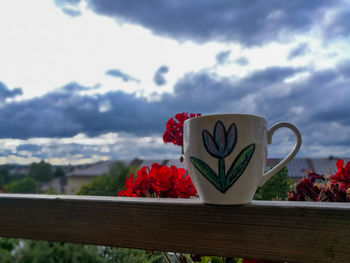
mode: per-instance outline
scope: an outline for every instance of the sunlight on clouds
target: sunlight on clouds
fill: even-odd
[[[0,56],[2,60],[0,67],[3,81],[11,87],[22,87],[24,92],[22,99],[40,96],[47,92],[58,88],[74,80],[84,86],[93,86],[97,83],[101,84],[100,89],[83,92],[89,94],[97,92],[103,93],[118,89],[128,92],[134,92],[141,89],[148,95],[153,92],[171,91],[176,81],[188,71],[193,71],[215,64],[215,55],[224,48],[225,44],[211,43],[201,45],[188,41],[183,43],[153,35],[150,31],[142,27],[128,24],[118,24],[111,18],[97,15],[91,10],[82,8],[82,16],[71,17],[63,13],[52,1],[41,0],[39,1],[8,1],[0,3],[0,33],[6,40],[1,42]],[[136,78],[140,79],[141,83],[132,82],[128,83],[122,82],[118,79],[106,76],[105,72],[113,68],[119,68]],[[168,84],[159,89],[153,81],[153,75],[160,65],[167,65],[171,68],[167,76]]]
[[[334,65],[340,58],[344,57],[344,51],[350,55],[350,46],[344,42],[336,42],[325,47],[320,38],[320,30],[315,28],[303,35],[294,36],[291,41],[283,43],[274,42],[263,46],[247,48],[236,43],[228,43],[208,42],[204,44],[199,44],[189,40],[181,42],[171,39],[153,35],[151,31],[138,25],[133,25],[126,23],[118,23],[110,17],[98,15],[91,10],[86,8],[86,3],[82,2],[80,7],[81,15],[74,17],[68,16],[57,7],[53,1],[40,0],[36,1],[13,1],[0,1],[0,34],[7,40],[1,42],[0,56],[2,60],[0,70],[2,79],[10,88],[21,87],[24,92],[23,96],[18,96],[15,100],[26,99],[38,96],[63,86],[73,80],[85,86],[94,86],[99,82],[100,88],[81,92],[85,94],[104,93],[115,90],[121,90],[154,99],[160,98],[155,93],[171,92],[175,84],[185,73],[206,70],[222,76],[241,78],[254,71],[272,66],[313,66],[317,69]],[[307,42],[310,46],[310,53],[288,61],[287,56],[291,48],[302,42]],[[105,71],[117,68],[140,80],[140,83],[134,82],[124,82],[120,79],[107,76]],[[167,82],[164,86],[158,87],[153,81],[154,72],[162,65],[169,66],[169,71],[166,76]],[[214,57],[224,50],[231,50],[229,62],[218,66]],[[249,62],[245,67],[233,62],[242,56],[246,57]],[[272,20],[281,15],[278,10],[269,15]],[[335,11],[329,10],[328,20],[332,21]],[[328,54],[336,54],[340,49],[343,55],[331,57]],[[109,111],[106,107],[101,107],[100,111]]]
[[[33,162],[40,162],[40,160],[39,158],[31,157],[31,158],[14,155],[11,155],[7,156],[0,156],[0,165],[3,164],[11,163],[22,164],[29,164]]]
[[[153,137],[137,137],[136,135],[128,134],[107,133],[97,137],[89,137],[81,133],[71,138],[31,138],[26,140],[0,139],[0,149],[6,150],[10,150],[11,154],[7,154],[5,150],[0,157],[0,164],[8,163],[27,164],[40,161],[42,159],[56,165],[69,164],[75,165],[79,164],[83,164],[112,159],[131,159],[137,157],[143,157],[148,158],[153,157],[157,158],[164,151],[164,158],[168,157],[173,158],[178,158],[180,151],[178,148],[164,143],[161,136]],[[18,150],[21,145],[40,146],[39,150],[31,152],[27,150]]]
[[[287,78],[282,82],[287,83],[299,82],[304,80],[308,78],[309,76],[310,78],[310,73],[308,72],[300,72],[302,73],[298,73],[293,76],[289,78]]]
[[[80,133],[75,136],[71,138],[68,138],[54,139],[56,144],[69,144],[74,143],[84,145],[105,145],[117,143],[121,138],[120,139],[117,133],[110,133],[104,134],[98,137],[89,137],[82,133]]]

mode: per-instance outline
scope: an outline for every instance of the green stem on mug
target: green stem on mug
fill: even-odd
[[[219,171],[218,176],[219,174],[219,180],[221,188],[222,189],[226,189],[225,176],[225,162],[224,158],[219,158],[219,166],[218,164]]]

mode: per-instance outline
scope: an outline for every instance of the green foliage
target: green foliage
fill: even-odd
[[[0,248],[10,251],[12,251],[18,244],[18,240],[10,238],[0,238]]]
[[[106,195],[116,195],[115,182],[115,178],[111,178],[113,177],[106,175],[105,175],[94,178],[92,182],[88,184],[83,185],[77,194],[80,195],[97,195],[101,196]]]
[[[119,263],[129,262],[138,263],[163,263],[162,255],[158,252],[153,253],[149,253],[145,251],[133,249],[125,249],[109,247],[103,247],[88,245],[67,243],[27,240],[21,240],[6,238],[0,238],[0,262],[3,263]]]
[[[162,254],[160,252],[156,252],[152,253],[146,251],[134,249],[115,248],[111,247],[105,247],[104,251],[104,255],[106,260],[106,263],[123,263],[127,262],[138,263],[162,263],[164,262]]]
[[[293,180],[287,177],[288,173],[288,171],[286,167],[285,167],[277,173],[268,180],[263,186],[258,188],[257,192],[255,193],[254,198],[256,200],[286,200],[289,191],[294,183]]]
[[[12,263],[13,261],[12,257],[11,252],[1,247],[0,248],[0,262],[5,263]]]
[[[23,247],[19,247],[15,254],[15,263],[106,263],[106,262],[96,246],[84,245],[78,244],[64,243],[41,241],[36,241],[26,240]]]
[[[201,262],[199,263],[242,263],[242,259],[229,257],[210,256],[206,256],[201,258]]]
[[[13,193],[37,193],[38,189],[38,185],[35,179],[28,177],[13,181],[9,184],[4,187],[10,192]]]
[[[65,171],[61,166],[57,166],[55,169],[54,173],[54,177],[63,177],[65,175]]]
[[[38,163],[32,163],[29,167],[28,175],[33,178],[40,182],[47,182],[53,179],[54,177],[53,169],[52,168],[51,164],[46,162],[43,160]]]
[[[0,238],[0,262],[5,263],[10,263],[14,262],[13,255],[12,257],[12,252],[18,244],[18,242],[16,239],[6,238]]]
[[[125,180],[129,174],[133,173],[137,169],[134,167],[127,167],[124,163],[120,162],[115,162],[110,168],[109,173],[98,177],[94,178],[92,182],[83,186],[77,194],[80,195],[90,195],[111,196],[117,196],[120,190],[124,189],[125,184]]]
[[[43,192],[43,194],[52,195],[56,195],[60,194],[58,193],[51,188],[48,189]]]
[[[9,183],[10,181],[10,175],[9,170],[7,166],[3,165],[4,166],[0,166],[0,185],[4,185]]]
[[[22,173],[14,172],[16,173],[10,174],[10,179],[9,183],[13,181],[21,179],[27,177],[27,175]]]

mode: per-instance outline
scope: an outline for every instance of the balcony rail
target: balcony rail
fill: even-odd
[[[198,199],[164,199],[108,197],[39,195],[0,194],[0,237],[24,238],[50,241],[71,242],[132,248],[226,256],[253,258],[278,261],[299,262],[350,262],[350,203],[324,203],[273,201],[254,201],[250,204],[242,206],[220,206],[203,204]]]

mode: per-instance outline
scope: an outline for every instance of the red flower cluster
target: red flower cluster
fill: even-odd
[[[288,201],[311,201],[334,202],[350,202],[350,163],[349,161],[344,168],[344,160],[338,160],[337,163],[338,172],[331,177],[327,179],[325,176],[314,173],[310,173],[307,178],[301,179],[296,185],[296,191],[289,191]]]
[[[126,180],[126,190],[120,191],[119,196],[140,197],[183,198],[188,198],[191,196],[196,196],[197,192],[193,184],[189,175],[185,176],[186,170],[182,168],[178,168],[174,166],[169,167],[154,163],[150,169],[145,166],[140,169],[137,173],[137,178],[132,173],[131,177]]]
[[[337,161],[337,166],[338,170],[336,174],[334,175],[333,176],[331,180],[334,182],[338,182],[344,188],[350,188],[350,162],[349,162],[344,166],[344,159],[343,161],[342,159]]]
[[[198,117],[202,115],[200,114],[190,113],[190,116],[188,116],[188,113],[182,112],[184,113],[179,113],[175,115],[175,120],[174,118],[170,118],[166,124],[166,130],[163,136],[163,141],[166,143],[172,143],[176,145],[181,146],[183,145],[183,127],[185,120],[190,119],[188,118]]]

